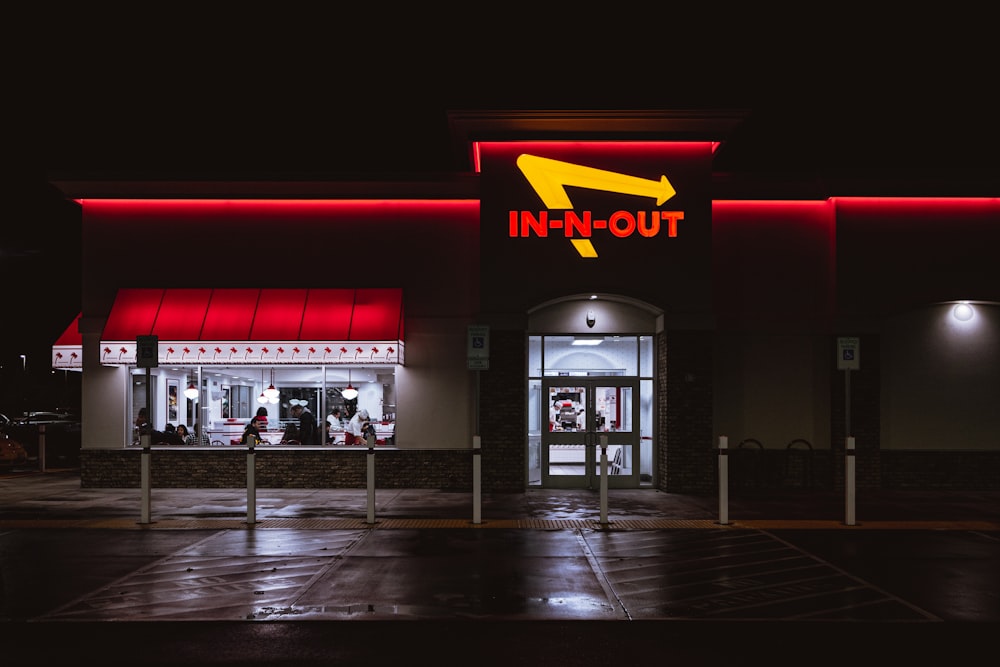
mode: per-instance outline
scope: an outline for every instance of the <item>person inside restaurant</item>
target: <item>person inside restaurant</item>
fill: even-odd
[[[291,407],[291,416],[299,421],[299,442],[304,445],[320,445],[319,434],[315,417],[306,405],[300,404]]]
[[[359,409],[353,416],[349,422],[347,430],[345,434],[345,445],[364,445],[367,431],[370,427],[370,417],[367,409]]]

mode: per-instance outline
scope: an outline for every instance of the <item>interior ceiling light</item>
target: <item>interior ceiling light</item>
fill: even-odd
[[[351,384],[351,372],[349,368],[349,381],[347,387],[340,394],[347,400],[353,400],[357,398],[359,393]]]
[[[199,392],[192,379],[189,383],[188,387],[184,390],[184,394],[187,399],[192,400],[198,397]]]
[[[603,338],[575,338],[571,344],[571,345],[576,346],[594,346],[599,345],[603,343]]]

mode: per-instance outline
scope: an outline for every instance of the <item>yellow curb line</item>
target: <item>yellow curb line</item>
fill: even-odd
[[[724,525],[714,520],[660,519],[610,519],[605,525],[596,519],[483,519],[479,524],[467,519],[376,518],[373,524],[362,518],[279,518],[258,519],[255,524],[248,525],[245,519],[204,519],[156,519],[144,524],[133,518],[77,519],[0,519],[0,528],[13,529],[35,528],[54,529],[129,529],[137,530],[256,529],[347,530],[382,529],[451,529],[464,528],[491,529],[495,528],[548,530],[579,529],[614,531],[680,529],[812,530],[849,530],[1000,531],[1000,522],[980,521],[868,521],[849,525],[835,520],[734,520]]]

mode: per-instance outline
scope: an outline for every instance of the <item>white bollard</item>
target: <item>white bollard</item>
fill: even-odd
[[[46,425],[41,423],[38,427],[38,463],[40,472],[45,473],[46,471]]]
[[[600,467],[600,522],[603,526],[608,524],[608,460],[607,455],[608,435],[600,435],[601,454]]]
[[[144,434],[140,436],[140,441],[142,446],[141,463],[141,513],[140,524],[149,524],[151,512],[151,452],[150,448],[151,438],[151,434]]]
[[[718,493],[719,505],[719,524],[728,525],[728,436],[719,436],[718,455],[719,485]]]
[[[477,435],[473,439],[473,524],[481,524],[481,437]]]
[[[251,443],[248,447],[246,460],[247,472],[247,515],[246,524],[253,526],[256,522],[256,502],[255,479],[255,451],[254,447]]]
[[[855,510],[855,464],[856,460],[855,437],[848,437],[846,441],[845,456],[845,524],[851,526],[856,525]]]
[[[371,525],[375,523],[375,444],[375,436],[370,434],[367,437],[368,450],[367,455],[367,523]]]

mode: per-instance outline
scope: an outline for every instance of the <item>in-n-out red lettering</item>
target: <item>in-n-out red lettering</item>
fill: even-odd
[[[663,211],[661,214],[661,219],[665,219],[667,221],[668,237],[677,237],[677,222],[684,219],[684,215],[683,211]]]
[[[584,211],[582,220],[574,211],[567,211],[565,219],[564,234],[565,238],[590,238],[592,230],[592,215],[590,211]],[[579,237],[574,234],[574,231],[580,231]]]
[[[541,211],[537,219],[528,211],[524,211],[520,212],[520,230],[519,228],[518,211],[509,211],[509,236],[513,238],[520,237],[530,237],[534,231],[534,235],[543,238],[548,237],[548,211]]]
[[[659,235],[662,225],[666,223],[667,237],[678,237],[678,222],[684,219],[684,211],[638,211],[634,212],[621,210],[613,213],[606,219],[595,219],[591,211],[582,212],[566,211],[564,219],[551,217],[549,211],[540,211],[536,214],[530,211],[508,211],[508,235],[512,238],[525,238],[532,237],[547,238],[550,230],[563,229],[563,237],[588,239],[593,237],[593,231],[606,229],[615,237],[624,238],[637,234],[648,239]]]

